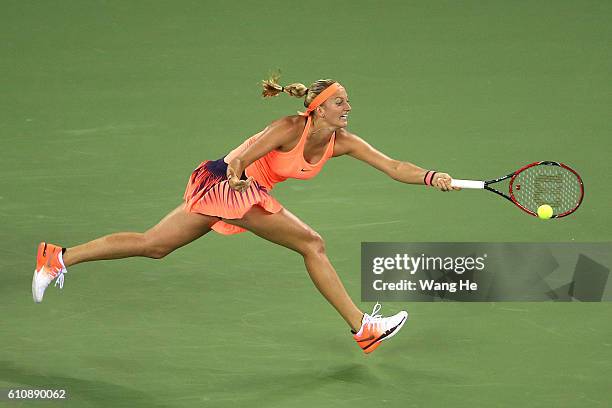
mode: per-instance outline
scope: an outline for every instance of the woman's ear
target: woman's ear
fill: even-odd
[[[325,116],[323,108],[320,106],[316,107],[317,113],[321,118],[325,118]]]

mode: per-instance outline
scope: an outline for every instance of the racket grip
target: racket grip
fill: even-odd
[[[452,179],[451,184],[452,187],[456,187],[470,189],[484,189],[485,183],[484,181],[472,180]]]

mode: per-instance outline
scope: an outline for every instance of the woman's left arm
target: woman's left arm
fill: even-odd
[[[376,149],[359,137],[345,130],[337,131],[337,135],[334,147],[334,156],[347,155],[365,162],[386,174],[393,179],[404,183],[413,184],[425,184],[427,180],[433,186],[443,191],[459,190],[459,188],[451,187],[451,177],[447,173],[427,170],[409,162],[394,160]]]

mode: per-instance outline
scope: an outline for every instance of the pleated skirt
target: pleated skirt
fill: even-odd
[[[203,162],[194,170],[189,179],[184,195],[185,204],[188,211],[217,217],[225,219],[240,219],[256,204],[268,212],[273,213],[279,212],[283,207],[277,200],[268,193],[267,189],[254,180],[246,191],[239,192],[231,188],[226,177],[227,165],[223,159]],[[225,235],[229,235],[244,232],[245,229],[229,224],[221,220],[215,223],[211,228],[215,231]]]

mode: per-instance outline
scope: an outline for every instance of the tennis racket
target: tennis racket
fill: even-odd
[[[568,166],[562,163],[550,161],[540,161],[525,166],[514,172],[498,178],[486,181],[453,179],[450,186],[471,189],[483,189],[493,192],[510,201],[527,213],[533,216],[537,216],[537,210],[540,205],[549,204],[553,209],[553,214],[551,218],[559,218],[567,216],[577,210],[583,200],[584,194],[584,186],[580,175]],[[508,186],[504,189],[503,183],[495,188],[490,186],[504,181],[508,179]],[[507,188],[507,193],[501,192]]]

